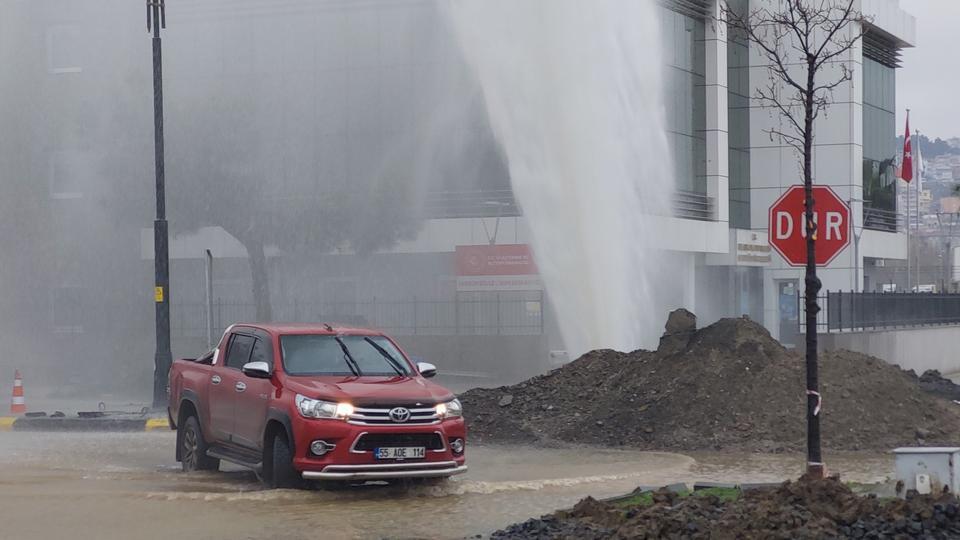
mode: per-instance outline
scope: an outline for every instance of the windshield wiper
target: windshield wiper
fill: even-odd
[[[401,376],[407,376],[406,371],[400,366],[398,361],[384,349],[369,337],[364,337],[364,340],[374,347],[387,361],[392,368]]]
[[[335,339],[344,353],[344,359],[353,374],[358,377],[362,375],[362,373],[357,363],[350,353],[347,347],[340,337],[335,337]]]

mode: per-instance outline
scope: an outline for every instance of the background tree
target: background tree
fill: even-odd
[[[188,231],[207,226],[219,226],[245,246],[248,254],[257,321],[272,321],[266,248],[275,247],[283,253],[326,253],[340,248],[363,254],[392,245],[400,239],[414,236],[419,225],[419,189],[408,163],[372,153],[369,158],[382,164],[367,175],[335,179],[322,175],[308,146],[319,143],[313,140],[300,141],[309,149],[292,157],[303,166],[279,165],[274,153],[284,147],[282,141],[298,130],[294,124],[311,122],[315,119],[251,118],[261,104],[271,99],[234,93],[211,100],[205,96],[173,106],[172,120],[167,123],[169,196],[170,219],[177,231]]]
[[[820,310],[817,300],[822,284],[817,276],[815,250],[817,225],[814,220],[815,201],[812,194],[814,179],[812,164],[816,120],[825,114],[832,100],[833,91],[851,80],[850,55],[865,29],[863,16],[855,9],[855,0],[761,0],[755,9],[740,9],[730,2],[724,2],[722,15],[731,31],[740,33],[769,66],[767,83],[757,88],[754,98],[761,106],[773,108],[782,120],[781,126],[768,129],[769,136],[794,148],[800,160],[805,190],[805,207],[807,262],[805,276],[807,421],[808,446],[808,474],[823,475],[825,471],[822,458],[819,417],[820,403],[817,350],[817,315]]]

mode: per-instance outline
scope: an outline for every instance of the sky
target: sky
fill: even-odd
[[[897,73],[898,134],[904,129],[905,109],[911,109],[911,130],[917,130],[931,138],[960,137],[960,100],[957,96],[960,85],[960,44],[955,35],[960,22],[960,0],[900,0],[900,7],[917,18],[918,40],[917,47],[903,51],[903,66]]]

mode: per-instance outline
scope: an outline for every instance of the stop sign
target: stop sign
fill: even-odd
[[[803,266],[807,263],[806,240],[806,228],[804,224],[805,203],[804,186],[796,185],[791,187],[769,208],[769,242],[791,266]],[[813,186],[814,208],[814,221],[818,225],[815,241],[816,265],[821,266],[829,264],[850,242],[850,210],[846,203],[838,197],[832,189],[826,186]]]

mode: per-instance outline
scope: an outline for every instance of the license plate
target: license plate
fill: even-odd
[[[377,459],[418,459],[425,458],[425,447],[385,447],[383,448],[377,448],[373,451]]]

